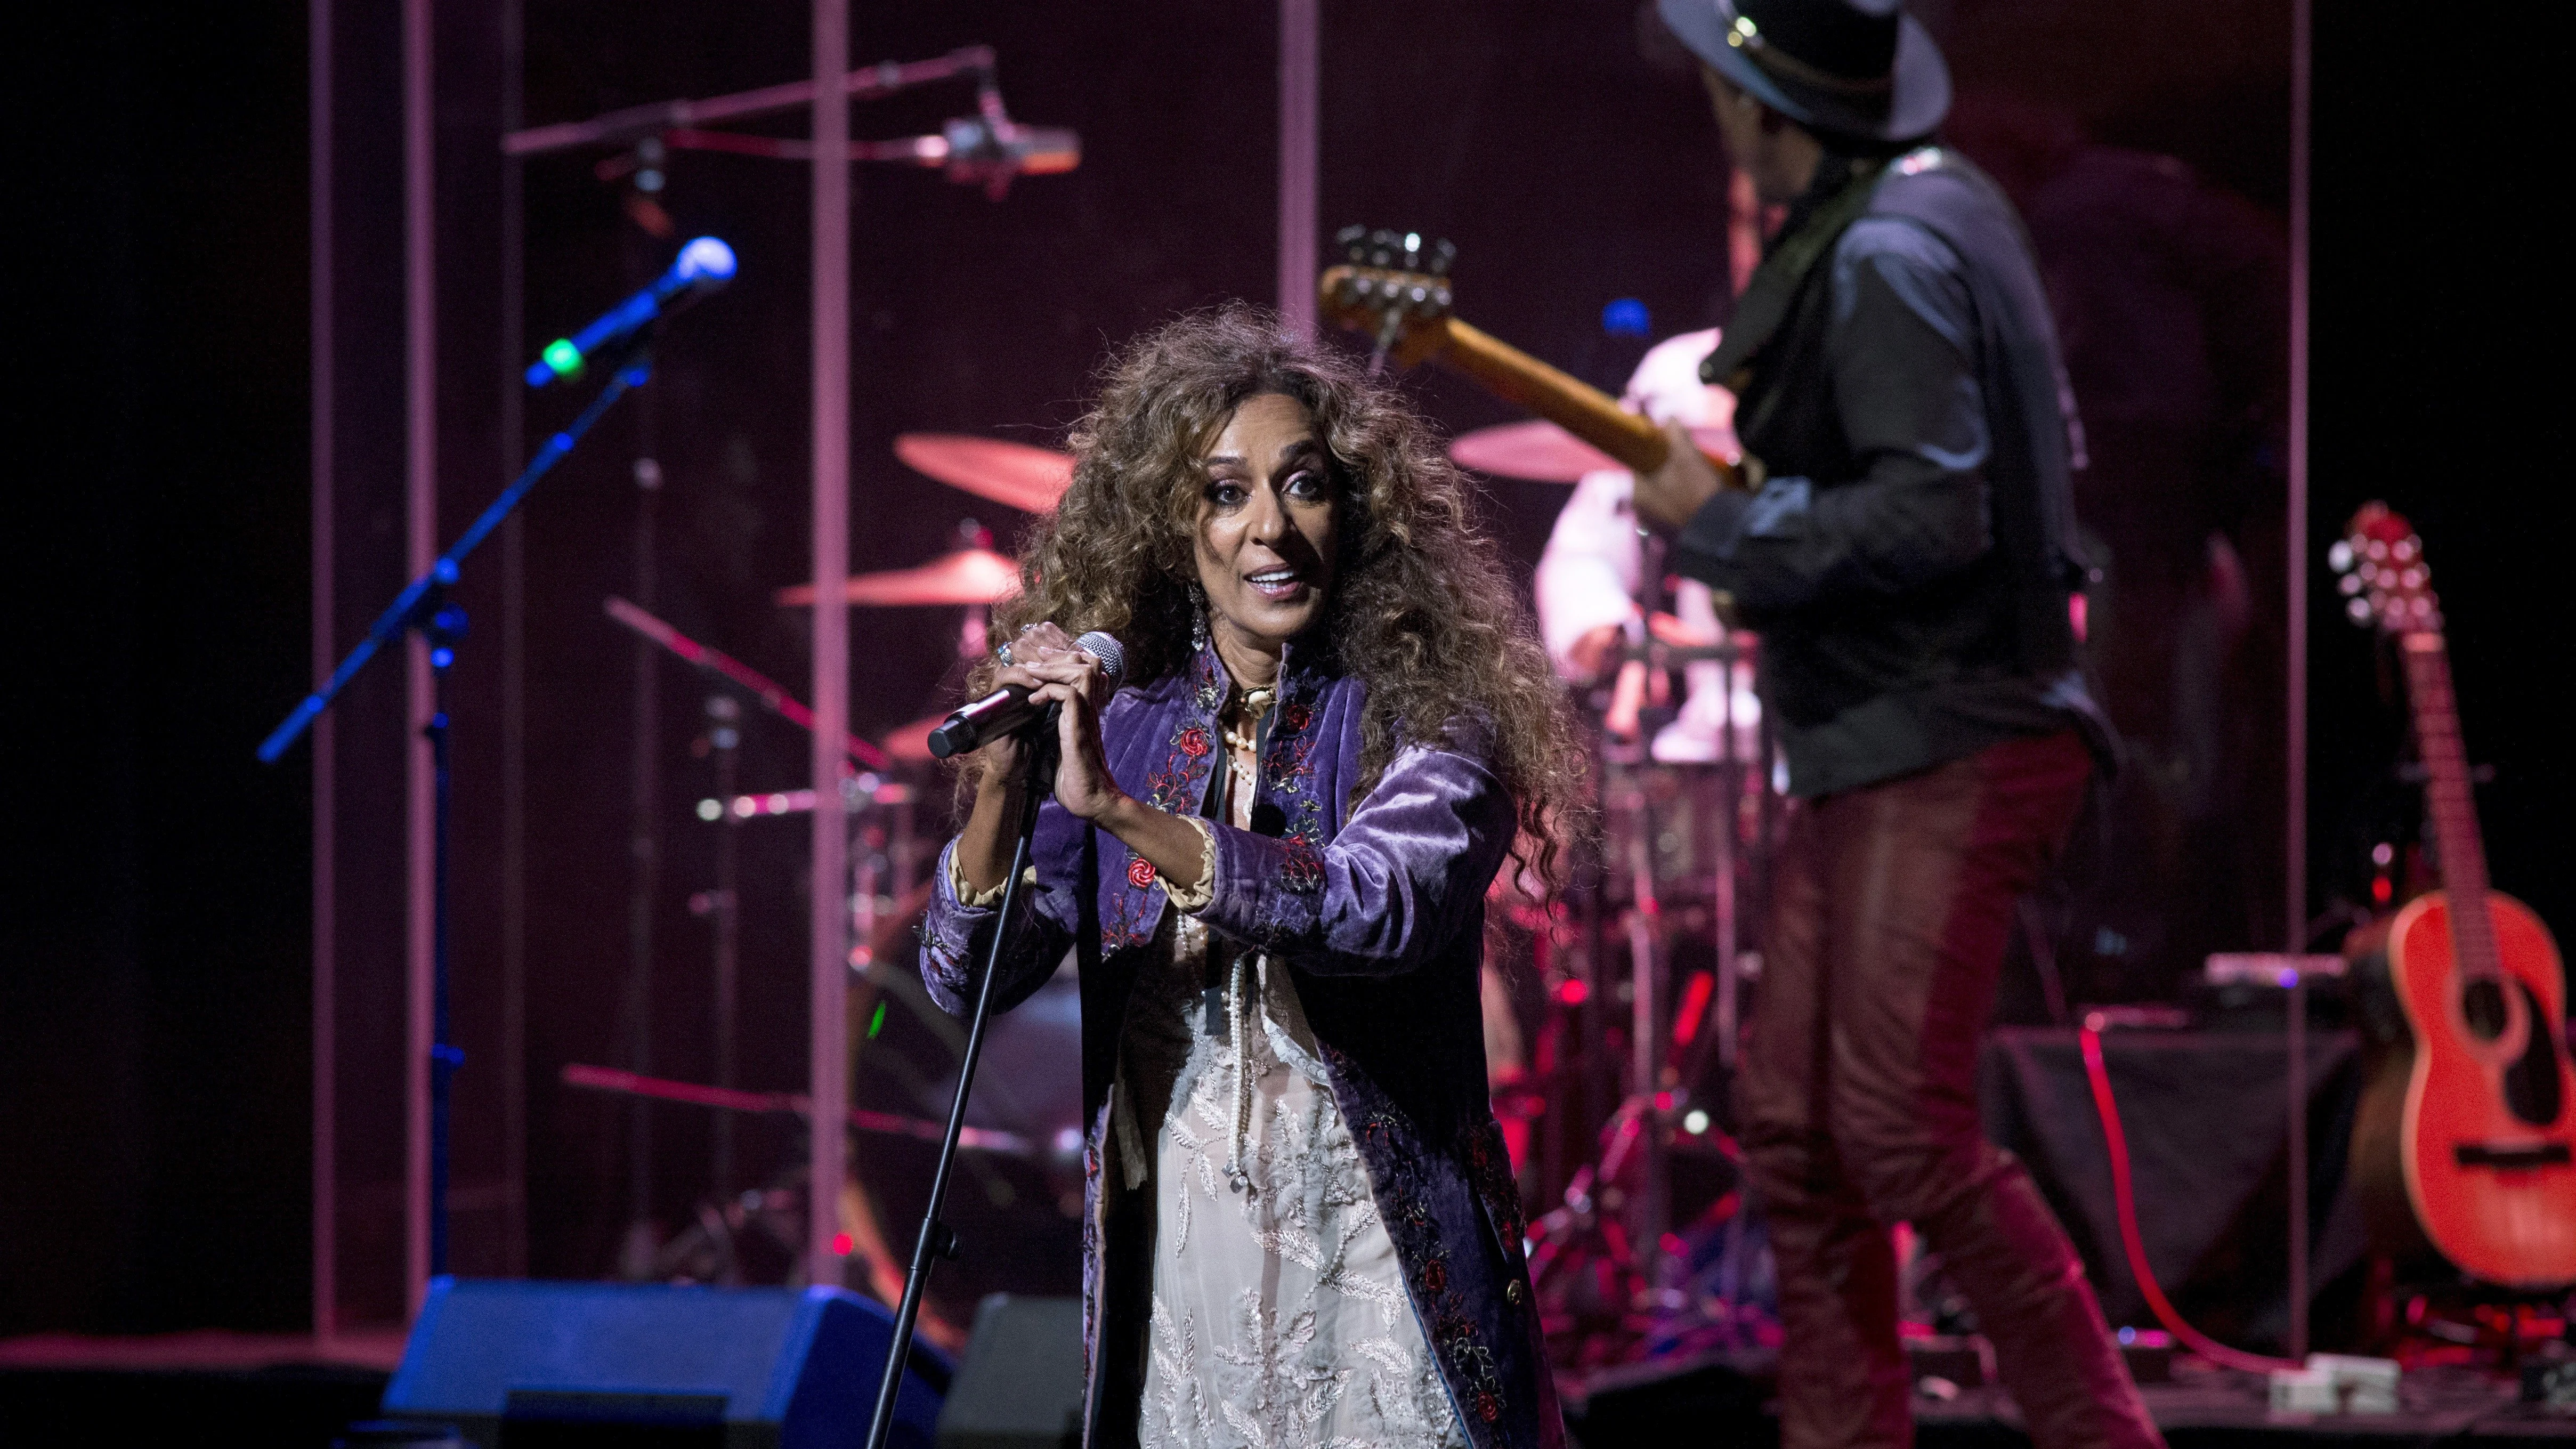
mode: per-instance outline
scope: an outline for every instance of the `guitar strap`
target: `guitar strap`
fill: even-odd
[[[2080,445],[2069,389],[2055,355],[2052,322],[2034,270],[2018,290],[1988,269],[1970,267],[1966,276],[1985,326],[1984,346],[2005,364],[2004,385],[2020,396],[1993,399],[1989,410],[1998,463],[2029,473],[2039,485],[2027,494],[2008,490],[1994,503],[1997,541],[2022,581],[2016,611],[2018,664],[2035,675],[2061,671],[2076,657],[2075,643],[2066,613],[2065,593],[2082,588],[2093,573],[2075,534],[2068,478]],[[1936,145],[1924,145],[1887,162],[1854,162],[1848,179],[1776,245],[1751,277],[1719,346],[1702,364],[1701,378],[1744,395],[1754,361],[1785,321],[1816,265],[1889,186],[1885,214],[1906,219],[1938,236],[1963,257],[2032,251],[2011,208],[1983,175]],[[1737,419],[1738,437],[1758,435],[1765,411],[1782,397],[1775,389]],[[1942,195],[1962,185],[1992,203],[1984,208],[1944,204]],[[2004,234],[1975,230],[1982,219],[2002,218]],[[2063,417],[2065,428],[2033,428],[2033,420]],[[1938,173],[1940,180],[1928,189],[1917,181]]]
[[[1831,250],[1844,231],[1868,209],[1886,165],[1882,161],[1854,161],[1845,184],[1807,216],[1799,226],[1770,250],[1752,275],[1737,302],[1717,349],[1701,363],[1702,381],[1742,393],[1751,362],[1781,326],[1815,264]],[[1910,160],[1939,150],[1927,147],[1909,155]]]

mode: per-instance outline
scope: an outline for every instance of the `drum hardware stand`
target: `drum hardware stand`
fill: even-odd
[[[1737,914],[1736,875],[1737,838],[1741,823],[1744,778],[1737,750],[1734,704],[1736,658],[1732,651],[1719,659],[1721,821],[1715,839],[1712,908],[1716,952],[1714,1017],[1715,1049],[1722,1069],[1731,1081],[1738,1051],[1740,943]]]
[[[432,714],[423,731],[431,746],[434,784],[433,834],[431,1044],[429,1070],[429,1274],[434,1277],[447,1273],[448,1228],[446,1191],[449,1169],[451,1078],[464,1056],[449,1040],[451,912],[448,897],[451,822],[450,727],[445,698],[447,674],[468,624],[463,610],[447,600],[447,591],[458,582],[462,561],[494,531],[545,474],[561,461],[620,397],[649,379],[656,329],[647,328],[608,367],[610,380],[567,428],[548,439],[522,471],[444,553],[389,604],[323,685],[307,696],[257,748],[261,762],[274,764],[384,648],[417,631],[429,645],[433,684]]]
[[[716,848],[716,884],[709,896],[708,914],[713,930],[714,1085],[728,1090],[736,1085],[740,902],[738,817],[729,809],[722,812]],[[718,798],[730,802],[738,790],[740,704],[729,694],[715,693],[704,702],[710,726],[705,737],[713,756]],[[710,1171],[713,1194],[719,1202],[731,1200],[735,1165],[732,1115],[719,1114],[713,1128]]]
[[[917,789],[902,780],[871,784],[872,776],[843,780],[843,801],[853,823],[850,849],[852,942],[849,967],[864,978],[872,975],[879,965],[872,944],[881,927],[904,912],[913,891],[920,848],[916,832]]]
[[[734,658],[683,634],[664,621],[622,597],[611,596],[603,602],[608,617],[662,646],[682,659],[715,676],[731,682],[780,717],[810,732],[815,724],[811,710],[782,687]],[[845,735],[846,753],[858,767],[879,770],[890,769],[890,760],[877,746],[854,734]]]
[[[1657,954],[1664,913],[1654,885],[1651,827],[1645,823],[1646,802],[1640,789],[1633,798],[1638,827],[1630,833],[1627,865],[1632,877],[1632,899],[1626,914],[1631,966],[1631,1053],[1629,1094],[1614,1120],[1624,1119],[1627,1133],[1611,1149],[1615,1153],[1633,1142],[1640,1155],[1639,1179],[1627,1205],[1631,1270],[1649,1293],[1658,1279],[1669,1206],[1669,1175],[1659,1101],[1663,1095],[1662,962]],[[1618,1181],[1605,1152],[1605,1180]]]
[[[994,984],[1031,856],[1040,807],[1052,789],[1057,765],[1056,708],[1050,708],[1021,730],[1022,776],[1015,843],[981,976],[977,982],[958,1079],[919,1232],[895,1320],[865,1449],[881,1449],[886,1444],[924,1293],[935,1257],[959,1257],[958,1237],[940,1218],[990,1017]]]
[[[709,727],[704,741],[715,758],[716,794],[699,801],[698,817],[724,828],[717,845],[717,886],[692,898],[691,912],[709,917],[714,929],[717,1086],[732,1088],[738,1033],[739,949],[739,842],[732,830],[753,815],[785,814],[814,808],[814,792],[807,790],[764,795],[739,794],[740,702],[730,694],[716,692],[705,701]],[[851,903],[856,927],[853,969],[865,969],[863,953],[880,904],[867,873],[891,857],[894,900],[902,900],[910,888],[917,847],[913,832],[915,791],[899,782],[879,782],[857,771],[891,768],[885,752],[854,733],[844,737],[849,764],[840,783],[843,808],[855,816],[875,806],[894,810],[892,848],[853,852],[854,870],[860,878]],[[780,685],[723,652],[690,637],[624,597],[610,596],[603,604],[609,618],[711,676],[752,697],[772,713],[809,732],[814,727],[811,709]],[[730,1118],[718,1118],[711,1174],[719,1201],[731,1194],[733,1159]]]
[[[1663,1089],[1663,964],[1658,955],[1665,925],[1653,868],[1653,829],[1642,784],[1630,777],[1633,828],[1626,843],[1633,890],[1627,916],[1631,974],[1631,1057],[1628,1096],[1613,1120],[1626,1119],[1635,1147],[1641,1154],[1635,1191],[1629,1204],[1629,1266],[1643,1297],[1657,1289],[1668,1215],[1670,1183],[1663,1117],[1657,1106]],[[1664,591],[1666,552],[1662,539],[1640,529],[1638,614],[1632,640],[1641,643],[1652,636],[1647,626]],[[1637,741],[1638,768],[1652,764],[1655,729],[1641,728]],[[1669,674],[1656,674],[1648,682],[1669,682]]]
[[[1631,899],[1621,918],[1630,956],[1630,1055],[1626,1093],[1597,1133],[1595,1154],[1568,1179],[1561,1205],[1533,1222],[1532,1285],[1542,1289],[1570,1262],[1599,1261],[1614,1274],[1619,1285],[1612,1297],[1632,1312],[1650,1303],[1668,1210],[1661,1110],[1662,1038],[1658,941],[1663,915],[1654,884],[1650,827],[1642,823],[1628,834],[1625,860],[1604,863],[1609,870],[1625,869],[1631,879]],[[1597,894],[1593,906],[1595,945],[1585,965],[1597,993],[1607,924]],[[1619,807],[1641,820],[1647,808],[1643,790],[1623,779]],[[1615,1187],[1625,1195],[1614,1212],[1602,1199]],[[1579,1254],[1577,1242],[1597,1239],[1597,1254]],[[1582,1010],[1592,1010],[1594,993],[1588,993]],[[1628,1183],[1634,1157],[1637,1181]],[[1605,783],[1615,778],[1604,768]]]
[[[661,898],[664,853],[659,806],[661,794],[659,656],[647,640],[638,637],[631,645],[632,689],[629,704],[630,746],[627,777],[631,797],[627,827],[626,964],[622,1020],[629,1068],[646,1075],[654,1070],[656,910]],[[654,1113],[639,1100],[626,1113],[627,1221],[621,1239],[620,1276],[638,1280],[650,1275],[661,1235],[654,1217]],[[637,454],[631,464],[634,505],[630,541],[633,590],[648,607],[658,600],[658,521],[663,474],[654,452],[653,409],[648,398],[636,411]],[[620,228],[632,248],[633,228]]]
[[[1713,654],[1721,667],[1720,755],[1711,765],[1721,801],[1711,856],[1711,927],[1716,953],[1713,1001],[1690,1043],[1673,1042],[1665,1015],[1666,905],[1659,897],[1654,866],[1655,830],[1646,793],[1620,768],[1627,759],[1602,758],[1607,803],[1636,819],[1606,868],[1628,875],[1630,900],[1616,928],[1597,892],[1591,903],[1589,982],[1598,991],[1603,947],[1614,931],[1625,935],[1631,959],[1631,1039],[1625,1095],[1597,1134],[1595,1155],[1568,1180],[1562,1204],[1533,1224],[1532,1278],[1541,1287],[1581,1263],[1598,1263],[1621,1285],[1616,1295],[1634,1310],[1651,1311],[1660,1289],[1669,1212],[1668,1119],[1683,1104],[1676,1089],[1691,1089],[1713,1063],[1730,1079],[1739,1054],[1742,985],[1751,962],[1743,948],[1736,870],[1749,866],[1757,893],[1766,890],[1779,815],[1771,777],[1772,738],[1766,718],[1754,760],[1747,761],[1736,735],[1735,686],[1743,651],[1733,640],[1712,648],[1684,650],[1649,640],[1630,646],[1637,656],[1664,667]],[[1759,795],[1750,854],[1736,833],[1746,827],[1745,791],[1757,769]],[[1636,1194],[1612,1213],[1602,1200],[1615,1183]],[[1651,759],[1651,740],[1641,737],[1633,752],[1640,767]]]

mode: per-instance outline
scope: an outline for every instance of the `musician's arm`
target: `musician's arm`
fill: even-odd
[[[1831,263],[1830,300],[1836,315],[1827,347],[1838,411],[1860,476],[1850,481],[1777,476],[1753,495],[1721,491],[1702,505],[1675,537],[1676,570],[1731,594],[1748,617],[1776,614],[1831,599],[1900,593],[1966,568],[1992,546],[1985,469],[1990,449],[1983,393],[1977,373],[1978,323],[1958,261],[1947,246],[1910,222],[1867,217],[1846,233]]]
[[[1634,599],[1641,560],[1628,474],[1596,471],[1580,480],[1557,518],[1532,579],[1544,645],[1562,678],[1589,681],[1602,668],[1602,633],[1613,636],[1639,614]]]

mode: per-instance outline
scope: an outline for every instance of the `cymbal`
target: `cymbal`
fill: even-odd
[[[1011,559],[987,549],[968,549],[952,552],[924,566],[854,575],[847,580],[846,603],[882,606],[991,604],[1018,592],[1018,568]],[[779,589],[776,598],[785,606],[810,606],[815,600],[815,588],[809,584]]]
[[[1024,444],[967,435],[910,433],[897,436],[894,447],[897,456],[914,470],[967,492],[1029,513],[1052,511],[1069,485],[1074,464],[1070,454]]]
[[[1619,468],[1620,464],[1552,422],[1534,419],[1473,430],[1452,440],[1450,455],[1459,465],[1480,472],[1535,481],[1571,483],[1588,472]]]
[[[922,765],[933,763],[934,757],[929,748],[929,734],[948,719],[950,712],[944,711],[899,726],[880,737],[880,747],[890,759],[900,763]]]
[[[1593,471],[1622,470],[1623,465],[1550,421],[1535,419],[1474,430],[1454,438],[1449,451],[1454,462],[1473,471],[1540,482],[1574,483]],[[1691,431],[1702,447],[1730,457],[1738,451],[1733,434],[1728,428],[1696,428]]]

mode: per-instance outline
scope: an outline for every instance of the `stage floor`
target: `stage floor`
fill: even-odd
[[[2483,1449],[2527,1444],[2557,1449],[2576,1444],[2576,1415],[2518,1402],[2518,1385],[2470,1368],[2438,1366],[2410,1370],[2401,1387],[2401,1413],[2328,1415],[2273,1414],[2263,1378],[2179,1360],[2173,1382],[2142,1385],[2141,1397],[2174,1449],[2395,1449],[2399,1445],[2473,1441]],[[1567,1396],[1568,1419],[1583,1449],[1641,1449],[1683,1442],[1674,1436],[1702,1425],[1725,1426],[1703,1441],[1740,1449],[1767,1449],[1778,1442],[1777,1411],[1771,1408],[1773,1361],[1768,1353],[1752,1352],[1604,1371]],[[1913,1404],[1919,1449],[2025,1449],[2029,1444],[2018,1409],[1998,1387],[1964,1388],[1946,1402],[1918,1393]]]
[[[318,1339],[310,1335],[208,1331],[129,1337],[50,1333],[0,1340],[0,1442],[10,1445],[159,1446],[179,1444],[254,1444],[282,1449],[326,1449],[349,1422],[375,1417],[388,1377],[402,1354],[404,1333],[391,1328]]]
[[[384,1329],[321,1341],[309,1336],[206,1332],[127,1338],[50,1333],[0,1341],[0,1439],[10,1443],[161,1444],[180,1442],[256,1442],[284,1449],[326,1449],[336,1428],[372,1414],[403,1346],[400,1333]],[[2576,1416],[2518,1402],[2514,1384],[2468,1368],[2430,1367],[2409,1371],[2401,1391],[2402,1413],[2375,1415],[2274,1415],[2258,1377],[2178,1362],[2175,1381],[2141,1388],[2148,1407],[2175,1449],[2397,1449],[2401,1445],[2473,1442],[2480,1449],[2563,1449],[2576,1444]],[[1769,1355],[1749,1352],[1622,1367],[1567,1387],[1568,1417],[1581,1449],[1639,1449],[1689,1443],[1768,1449],[1778,1443]],[[2019,1412],[1998,1388],[1967,1388],[1946,1402],[1917,1395],[1918,1449],[2027,1449]]]
[[[2142,1386],[2141,1393],[2158,1425],[2175,1445],[2255,1438],[2300,1449],[2340,1440],[2385,1444],[2474,1439],[2484,1445],[2523,1440],[2576,1444],[2576,1417],[2518,1402],[2518,1386],[2471,1370],[2419,1369],[2408,1375],[2401,1390],[2401,1413],[2344,1415],[2275,1414],[2269,1410],[2267,1385],[2250,1375],[2178,1365],[2177,1382]],[[1925,1441],[1949,1437],[1935,1430],[1999,1431],[2025,1443],[2018,1410],[1999,1388],[1968,1389],[1949,1403],[1917,1402],[1915,1414]]]

